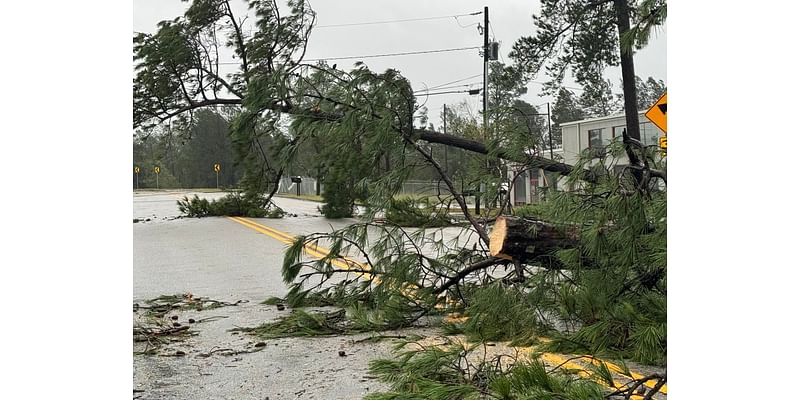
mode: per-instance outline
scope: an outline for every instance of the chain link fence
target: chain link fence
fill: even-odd
[[[449,195],[446,185],[440,181],[416,180],[410,180],[403,183],[401,190],[398,193],[399,196],[420,197],[435,196],[439,194],[445,196]],[[317,195],[316,187],[317,183],[316,179],[310,177],[302,176],[300,183],[293,182],[291,177],[282,177],[278,189],[277,193],[282,194],[298,195],[298,184],[299,186],[299,195]],[[465,196],[465,199],[468,204],[474,204],[474,195],[470,196]],[[324,184],[321,184],[320,193],[324,192]]]
[[[317,193],[316,187],[317,183],[317,180],[313,178],[303,176],[300,183],[296,183],[292,181],[292,177],[282,177],[278,189],[277,193],[286,194],[291,194],[298,195],[298,184],[299,186],[299,195],[316,195]],[[320,194],[324,188],[324,184],[320,188]]]

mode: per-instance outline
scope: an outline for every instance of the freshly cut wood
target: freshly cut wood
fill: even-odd
[[[508,216],[499,216],[496,221],[490,235],[489,251],[492,256],[509,260],[528,261],[550,255],[558,249],[568,248],[577,246],[577,232],[572,231],[565,234],[563,228],[559,228],[552,224],[544,221]]]

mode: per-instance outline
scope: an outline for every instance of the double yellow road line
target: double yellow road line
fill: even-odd
[[[266,235],[286,244],[292,244],[297,238],[291,235],[241,217],[226,217],[229,219],[249,228]],[[578,370],[580,375],[586,377],[592,377],[591,373],[582,365],[554,353],[543,353],[541,356],[543,360],[553,365],[560,365],[565,368],[573,370]],[[332,260],[332,264],[345,269],[350,269],[369,270],[369,266],[351,259],[345,257],[341,257],[336,259]],[[330,254],[330,250],[312,243],[304,244],[304,250],[309,256],[317,258],[322,258],[326,257]],[[612,363],[606,361],[601,361],[589,356],[583,356],[587,359],[594,365],[598,365],[603,362],[610,371],[619,375],[627,377],[623,372],[622,368]],[[629,375],[635,379],[641,379],[645,376],[631,371]],[[656,382],[653,380],[645,382],[645,386],[653,388]],[[659,390],[660,393],[667,394],[667,385],[665,384]],[[617,389],[624,388],[624,386],[615,380],[614,385]],[[642,399],[643,396],[634,395],[631,399]],[[375,280],[380,279],[375,276]]]
[[[286,244],[292,244],[297,238],[291,235],[241,217],[227,217],[227,218],[247,227],[271,237]],[[348,258],[339,257],[339,258],[332,260],[332,264],[345,269],[352,269],[369,270],[368,266],[364,264]],[[304,245],[304,250],[309,256],[317,258],[325,258],[330,254],[330,250],[312,243],[308,243]]]
[[[552,365],[559,365],[563,368],[571,370],[577,370],[577,373],[582,377],[594,380],[604,385],[608,385],[608,382],[602,381],[589,371],[582,365],[560,355],[552,353],[541,353],[542,360]],[[622,368],[608,361],[602,361],[594,357],[588,356],[583,356],[580,358],[588,360],[592,365],[599,366],[604,364],[612,374],[612,379],[613,387],[617,389],[625,389],[626,385],[613,378],[614,373],[627,379],[631,378],[638,380],[645,376],[629,370],[630,376],[625,375]],[[656,380],[644,381],[644,386],[651,388],[655,388]],[[665,384],[659,388],[659,392],[665,395],[667,394],[667,385]],[[645,398],[639,395],[632,395],[630,398],[636,400]]]

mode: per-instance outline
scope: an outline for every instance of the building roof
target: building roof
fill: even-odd
[[[573,125],[581,123],[597,122],[602,121],[614,119],[626,116],[623,112],[618,114],[608,116],[591,118],[582,120],[566,122],[560,124],[560,127]],[[639,111],[640,117],[643,117],[647,110]]]

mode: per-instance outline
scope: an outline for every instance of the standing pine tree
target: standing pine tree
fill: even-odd
[[[583,85],[584,91],[580,96],[578,102],[584,111],[586,117],[604,117],[614,114],[620,110],[619,103],[613,93],[611,81],[607,79],[603,79],[601,74],[590,76]]]
[[[640,48],[648,42],[651,30],[666,19],[666,0],[643,0],[637,3],[626,0],[600,1],[564,0],[560,1],[543,1],[540,15],[533,16],[537,31],[535,36],[521,38],[514,45],[510,55],[516,62],[517,67],[531,77],[544,70],[551,79],[546,88],[553,91],[561,85],[566,73],[569,69],[578,83],[583,84],[593,81],[598,82],[602,79],[602,66],[621,66],[627,133],[633,139],[640,140],[633,56],[633,48]]]
[[[580,105],[574,93],[563,87],[559,89],[555,104],[552,108],[551,112],[553,140],[554,145],[559,146],[562,144],[561,124],[564,123],[584,119],[586,115]]]

